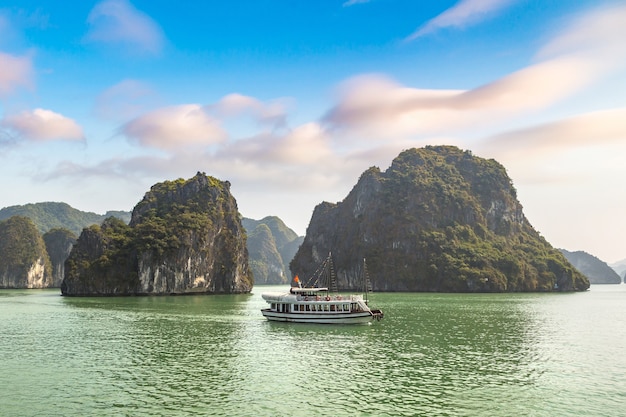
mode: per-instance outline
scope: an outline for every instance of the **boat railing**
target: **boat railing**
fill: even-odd
[[[319,295],[313,296],[299,295],[296,297],[297,301],[303,301],[338,302],[357,302],[363,299],[358,295],[347,295],[349,296],[341,295]]]

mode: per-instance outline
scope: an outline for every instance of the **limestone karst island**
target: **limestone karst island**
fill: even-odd
[[[101,226],[94,226],[83,230],[66,263],[65,277],[60,289],[63,295],[128,295],[132,294],[153,295],[200,293],[245,293],[251,291],[253,279],[249,268],[245,234],[235,200],[231,194],[229,183],[200,173],[188,180],[167,181],[155,185],[134,208],[129,226],[115,218],[106,219]]]
[[[304,237],[299,237],[275,216],[258,221],[241,217],[228,183],[199,172],[194,178],[156,183],[135,207],[129,220],[120,211],[102,220],[90,219],[77,238],[71,231],[55,222],[51,231],[41,225],[42,218],[55,217],[29,210],[0,221],[0,288],[35,288],[60,287],[64,296],[94,296],[248,293],[254,284],[287,284],[296,274],[302,277],[312,276],[322,260],[332,253],[339,290],[357,289],[361,283],[363,259],[367,259],[369,279],[375,291],[480,292],[582,291],[589,288],[589,279],[575,268],[560,251],[552,247],[528,221],[504,167],[494,160],[484,159],[452,146],[428,146],[402,152],[385,172],[373,167],[363,172],[351,192],[339,203],[322,202],[315,209]],[[46,202],[64,213],[57,218],[69,218],[67,204]]]

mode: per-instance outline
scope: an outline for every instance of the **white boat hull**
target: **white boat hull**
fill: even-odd
[[[369,323],[377,318],[369,311],[354,312],[338,313],[306,313],[282,312],[272,311],[270,308],[261,310],[264,317],[271,321],[302,323],[331,324],[354,324]]]

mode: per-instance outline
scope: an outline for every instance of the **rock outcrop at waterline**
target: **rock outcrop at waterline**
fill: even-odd
[[[565,291],[584,290],[589,287],[588,279],[578,271],[532,227],[525,217],[514,188],[503,166],[494,160],[485,160],[450,145],[407,150],[401,153],[384,173],[374,166],[362,174],[357,184],[343,201],[335,204],[324,202],[315,207],[304,241],[290,265],[292,274],[307,277],[311,276],[324,258],[332,251],[339,289],[357,288],[361,287],[363,258],[367,260],[369,278],[374,290],[383,291],[495,292],[514,291]]]
[[[230,194],[230,183],[200,173],[188,180],[167,181],[155,185],[134,208],[129,226],[119,219],[109,218],[100,226],[95,225],[83,230],[65,265],[65,277],[61,289],[63,295],[110,295],[216,293],[245,293],[251,290],[253,283],[252,275],[248,266],[248,253],[246,247],[246,237],[234,197]]]
[[[52,286],[52,268],[45,244],[34,223],[28,218],[21,216],[14,216],[0,222],[0,288],[46,288]]]

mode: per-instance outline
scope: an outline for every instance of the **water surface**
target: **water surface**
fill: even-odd
[[[371,325],[352,326],[275,323],[266,321],[259,311],[265,304],[259,293],[276,287],[255,287],[251,295],[100,298],[65,298],[55,290],[0,290],[0,414],[8,416],[205,416],[544,416],[621,416],[626,408],[626,286],[593,286],[589,292],[566,294],[453,294],[383,293],[371,295],[371,304],[385,311],[385,320]]]

